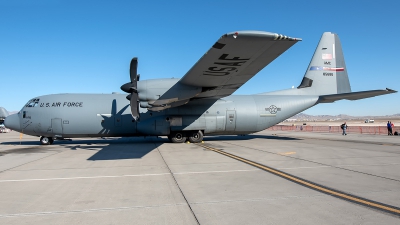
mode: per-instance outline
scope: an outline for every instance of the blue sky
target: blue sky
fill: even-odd
[[[398,64],[400,52],[399,1],[255,1],[251,0],[207,1],[136,1],[16,0],[0,0],[0,66],[1,92],[0,105],[10,111],[19,110],[31,97],[56,93],[110,93],[114,91],[121,92],[119,87],[129,81],[129,62],[133,56],[139,57],[139,71],[142,80],[159,78],[182,77],[215,42],[224,33],[243,30],[258,30],[274,32],[303,39],[260,72],[234,94],[252,94],[290,88],[299,84],[323,32],[328,31],[338,33],[341,40],[352,90],[357,91],[388,88],[400,90],[400,73],[395,69]],[[342,101],[331,104],[320,104],[304,112],[310,114],[388,115],[400,113],[399,93],[357,101]]]

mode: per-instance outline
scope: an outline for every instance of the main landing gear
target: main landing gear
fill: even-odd
[[[48,137],[42,136],[40,139],[40,143],[43,145],[49,145],[53,144],[54,140],[52,137]]]
[[[199,130],[200,131],[182,132],[174,132],[169,135],[168,138],[172,143],[184,143],[187,139],[192,143],[200,143],[203,139],[203,132]]]

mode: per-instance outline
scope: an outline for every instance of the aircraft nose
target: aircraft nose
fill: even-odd
[[[10,128],[8,129],[19,131],[21,127],[20,124],[20,120],[18,114],[14,114],[7,116],[5,119],[4,123],[5,127]]]

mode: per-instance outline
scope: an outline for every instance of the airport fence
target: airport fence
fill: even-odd
[[[267,129],[267,130],[276,131],[285,131],[306,132],[316,132],[337,133],[341,133],[342,129],[338,126],[320,126],[300,125],[276,125]],[[348,126],[346,132],[349,133],[371,134],[381,135],[382,134],[386,134],[386,136],[388,132],[386,126]],[[393,133],[395,132],[394,130]]]

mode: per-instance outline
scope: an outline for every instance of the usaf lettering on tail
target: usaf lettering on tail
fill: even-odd
[[[356,100],[397,92],[389,89],[355,92],[351,90],[343,54],[339,38],[336,34],[329,32],[323,34],[301,83],[297,88],[251,95],[230,95],[234,92],[266,66],[301,39],[274,33],[259,31],[242,31],[224,34],[199,61],[180,79],[160,79],[140,81],[137,72],[138,62],[137,58],[133,58],[130,65],[130,81],[120,87],[129,95],[117,94],[58,94],[35,97],[24,106],[19,113],[8,116],[5,120],[5,125],[9,128],[26,134],[40,137],[42,145],[52,144],[55,139],[82,137],[154,136],[167,136],[172,142],[181,143],[187,140],[191,142],[201,142],[204,135],[242,135],[261,131],[278,123],[319,103],[328,103],[343,99]]]

